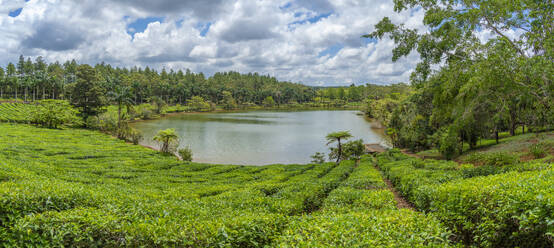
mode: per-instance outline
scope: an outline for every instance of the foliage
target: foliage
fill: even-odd
[[[363,140],[359,139],[358,140],[346,142],[343,146],[342,157],[343,161],[345,158],[346,160],[351,159],[357,160],[358,159],[364,154],[365,154],[365,145],[363,144]],[[331,153],[335,152],[336,154],[338,151],[338,149],[332,149]],[[332,157],[336,158],[334,154]]]
[[[386,189],[379,173],[373,166],[371,157],[363,157],[356,168],[354,161],[344,161],[339,165],[328,163],[318,165],[272,165],[264,166],[210,165],[191,162],[186,164],[143,147],[131,145],[102,133],[81,129],[45,129],[24,125],[0,124],[0,153],[2,163],[0,191],[0,238],[5,246],[70,247],[87,247],[91,246],[112,247],[255,247],[292,246],[303,242],[331,246],[330,241],[347,242],[351,236],[350,246],[365,246],[370,244],[448,246],[448,233],[434,217],[411,211],[396,209],[392,193]],[[40,137],[50,142],[36,142],[36,137]]]
[[[73,108],[67,101],[61,100],[42,100],[34,110],[31,114],[30,121],[44,127],[51,128],[57,128],[63,125],[71,125],[78,124],[79,120],[77,117],[78,111]]]
[[[205,101],[204,100],[202,97],[198,96],[194,96],[188,101],[188,105],[191,110],[196,111],[209,111],[211,107],[209,103]]]
[[[465,142],[472,149],[476,147],[479,139],[493,138],[498,142],[499,132],[507,131],[513,136],[518,126],[531,130],[550,129],[554,127],[553,75],[554,69],[552,49],[554,45],[552,3],[532,1],[460,1],[401,0],[394,1],[396,13],[415,8],[424,12],[423,24],[426,32],[410,28],[403,24],[396,24],[387,16],[375,25],[375,31],[364,37],[381,39],[386,37],[392,39],[397,46],[392,50],[394,62],[416,50],[420,56],[420,61],[410,78],[413,91],[400,99],[390,93],[384,98],[369,100],[368,114],[381,120],[389,129],[394,146],[416,150],[427,149],[434,145],[445,157],[454,158]],[[482,32],[489,32],[494,35],[484,40],[480,39]],[[515,37],[511,32],[519,33]]]
[[[186,147],[178,150],[179,158],[180,156],[181,160],[188,162],[191,162],[193,157],[192,150],[190,147]]]
[[[76,77],[77,79],[72,92],[71,104],[79,109],[82,117],[86,121],[89,116],[95,116],[102,112],[102,107],[106,105],[105,90],[100,85],[94,68],[87,65],[82,65],[77,67]]]
[[[540,142],[542,143],[537,143],[530,146],[529,149],[530,153],[536,158],[542,158],[546,156],[547,152],[547,143],[545,142]]]
[[[330,160],[335,159],[337,164],[341,161],[340,160],[344,158],[342,147],[341,140],[345,140],[351,138],[352,136],[349,131],[337,131],[339,132],[334,132],[330,133],[326,136],[326,140],[328,141],[327,145],[329,145],[335,142],[337,142],[337,147],[335,152],[334,153],[332,148],[330,153],[329,156]]]
[[[467,162],[479,165],[483,165],[502,166],[506,165],[515,164],[519,162],[519,156],[516,154],[505,152],[492,152],[488,153],[482,152],[477,152],[479,153],[474,153],[467,156],[464,160]]]
[[[118,109],[118,121],[117,123],[118,129],[122,130],[122,119],[123,121],[122,113],[122,109],[125,105],[129,113],[132,108],[133,103],[134,105],[132,93],[129,87],[126,87],[116,86],[114,90],[115,91],[112,91],[108,92],[109,99],[115,103],[117,105]],[[121,133],[118,132],[118,137],[121,138],[123,137]]]
[[[224,91],[222,92],[223,96],[223,108],[227,110],[237,109],[237,105],[235,100],[233,97],[231,92],[227,91]]]
[[[311,156],[312,160],[311,162],[317,164],[323,164],[325,161],[325,154],[320,152],[316,152],[315,154]]]
[[[156,141],[160,144],[160,150],[161,152],[166,154],[170,154],[174,153],[178,144],[179,139],[176,133],[175,134],[175,129],[171,129],[159,130],[157,134],[157,135],[153,137],[153,140]]]
[[[127,136],[127,137],[134,145],[138,145],[143,138],[143,136],[142,132],[136,129],[131,128]]]
[[[438,144],[439,148],[439,152],[447,159],[452,159],[461,153],[462,148],[458,138],[458,133],[454,126],[450,126],[444,130],[439,131],[438,134],[440,139]]]
[[[9,102],[5,103],[0,103],[0,122],[5,122],[26,123],[30,123],[32,114],[35,112],[38,106],[37,104],[28,104],[17,102]]]
[[[519,163],[500,166],[459,166],[453,162],[430,160],[424,160],[423,166],[418,162],[412,162],[421,160],[404,156],[397,151],[393,150],[377,156],[379,166],[400,192],[410,200],[419,209],[433,214],[455,234],[454,239],[461,241],[468,246],[491,247],[552,247],[552,204],[554,193],[551,183],[553,179],[554,173],[553,167],[541,162]]]
[[[275,104],[275,102],[272,96],[267,96],[263,101],[263,105],[267,107],[273,107]]]

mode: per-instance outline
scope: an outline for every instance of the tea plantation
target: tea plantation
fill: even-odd
[[[363,247],[446,247],[452,245],[448,240],[449,231],[433,217],[410,210],[399,210],[391,192],[386,189],[380,174],[373,166],[371,157],[366,157],[357,165],[352,161],[345,161],[338,165],[331,163],[320,165],[273,165],[265,166],[213,165],[183,162],[142,147],[131,145],[97,132],[78,129],[46,129],[20,124],[0,124],[0,240],[3,247],[122,247]]]
[[[542,160],[511,164],[502,166],[486,165],[475,167],[469,164],[458,165],[458,163],[435,160],[425,160],[409,157],[395,150],[392,150],[377,156],[378,165],[401,193],[420,210],[439,219],[454,234],[451,238],[467,246],[486,247],[554,247],[554,169],[548,157]]]

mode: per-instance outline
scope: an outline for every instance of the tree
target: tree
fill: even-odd
[[[344,144],[343,149],[344,149],[343,153],[344,158],[349,159],[354,159],[358,160],[364,154],[366,149],[362,139],[357,139],[359,140],[350,141]]]
[[[4,98],[3,97],[3,91],[5,86],[7,82],[7,80],[5,78],[5,72],[3,68],[1,66],[0,68],[0,99]]]
[[[72,96],[72,105],[78,108],[84,121],[90,116],[94,116],[98,115],[106,104],[104,89],[100,86],[95,69],[88,65],[84,64],[77,67],[76,77],[77,76],[76,84],[73,89]]]
[[[192,111],[208,111],[210,108],[210,104],[204,100],[201,96],[194,96],[188,101],[188,105]]]
[[[44,127],[51,128],[57,128],[61,125],[68,124],[74,124],[79,122],[77,116],[78,111],[73,108],[67,101],[59,100],[44,100],[40,102],[40,103],[31,114],[31,122],[38,124]]]
[[[222,92],[223,96],[223,103],[224,109],[228,110],[235,109],[237,106],[235,99],[233,97],[231,92],[227,91],[224,91]]]
[[[343,156],[343,154],[341,140],[345,140],[350,138],[353,136],[347,131],[337,131],[339,132],[335,132],[329,133],[326,137],[327,141],[328,141],[327,145],[329,145],[335,142],[337,142],[336,161],[337,165],[339,163]]]
[[[122,106],[126,106],[128,110],[131,108],[134,103],[133,100],[133,95],[129,87],[119,86],[120,85],[116,86],[114,90],[108,93],[109,96],[112,101],[115,102],[118,107],[118,137],[122,138],[121,137],[121,135],[119,131],[121,129],[122,115]]]
[[[323,164],[325,161],[324,153],[318,152],[317,151],[314,155],[310,156],[312,158],[311,162],[317,164]]]
[[[518,1],[467,1],[399,0],[395,2],[395,11],[399,12],[412,8],[421,9],[424,13],[423,23],[426,27],[425,31],[407,28],[404,24],[395,24],[386,16],[375,27],[375,31],[365,37],[380,39],[387,36],[397,43],[393,51],[393,62],[417,50],[421,59],[411,76],[411,83],[415,88],[415,93],[407,99],[400,101],[390,119],[390,124],[395,132],[395,144],[410,148],[425,147],[427,137],[433,137],[435,145],[448,157],[455,157],[465,142],[472,148],[476,147],[478,138],[489,138],[493,133],[497,137],[499,131],[507,130],[514,135],[517,125],[530,125],[552,127],[554,122],[554,83],[554,58],[553,11],[551,2],[526,0]],[[482,41],[480,35],[488,31],[493,35]]]
[[[152,96],[150,99],[150,101],[155,108],[155,112],[158,114],[162,114],[163,110],[163,109],[166,105],[166,103],[161,97],[157,96]]]
[[[263,101],[263,105],[267,107],[273,107],[275,104],[275,102],[272,96],[267,96]]]
[[[158,131],[157,135],[153,137],[153,140],[158,142],[160,145],[160,151],[165,154],[170,154],[174,152],[178,143],[179,138],[175,132],[175,129],[164,129],[166,130],[162,130]]]

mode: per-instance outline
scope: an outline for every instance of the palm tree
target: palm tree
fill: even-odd
[[[117,104],[118,108],[118,124],[117,122],[118,130],[118,134],[121,128],[122,116],[121,111],[122,113],[122,106],[126,106],[128,111],[132,106],[134,102],[133,101],[133,95],[129,87],[116,86],[113,91],[109,92],[109,96],[111,100]]]
[[[327,141],[328,141],[327,145],[337,142],[338,143],[337,147],[338,151],[337,155],[337,159],[336,163],[338,164],[339,163],[342,156],[342,147],[341,140],[345,140],[351,138],[352,136],[349,131],[338,131],[340,132],[335,132],[329,133],[326,137]]]
[[[175,132],[175,129],[164,129],[166,130],[162,130],[158,131],[157,135],[153,137],[153,140],[159,142],[161,145],[160,152],[168,154],[172,152],[172,145],[173,145],[178,142],[178,137]]]

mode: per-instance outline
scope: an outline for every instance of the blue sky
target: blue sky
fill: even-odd
[[[413,54],[395,63],[391,62],[393,43],[389,40],[371,40],[360,37],[373,31],[374,26],[384,15],[413,27],[421,27],[422,11],[414,10],[403,13],[395,13],[390,0],[342,1],[312,0],[207,0],[203,1],[181,0],[117,0],[84,0],[80,1],[62,0],[0,0],[0,52],[4,55],[0,59],[0,67],[16,60],[20,54],[33,58],[41,56],[48,61],[60,61],[75,59],[80,62],[95,64],[103,61],[118,66],[149,66],[155,68],[189,69],[210,75],[218,71],[256,72],[273,75],[281,79],[313,85],[325,85],[329,86],[372,83],[388,84],[407,81],[418,59],[418,54]]]

